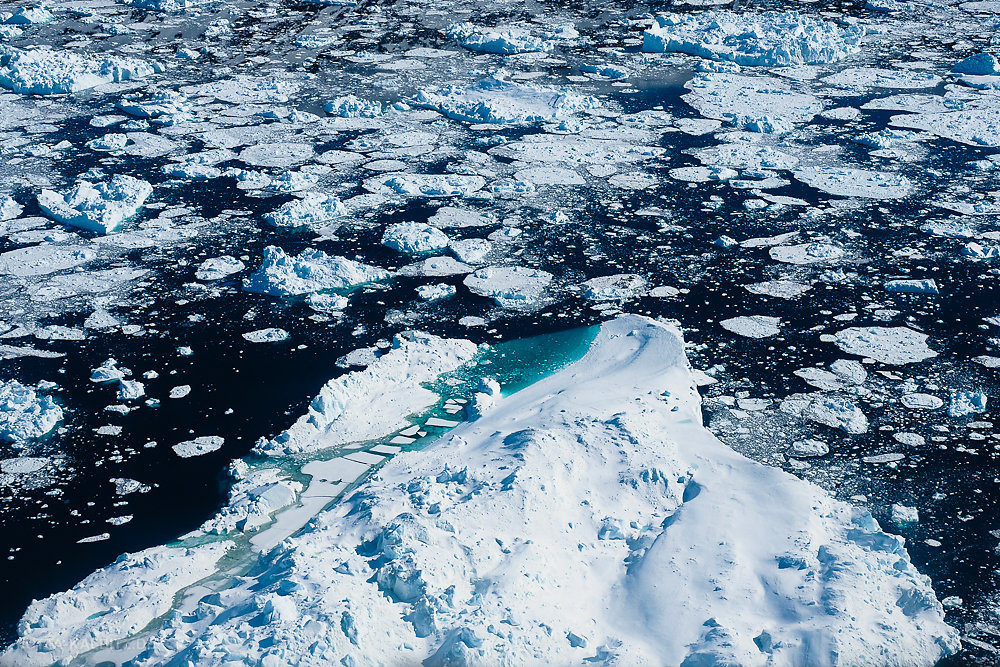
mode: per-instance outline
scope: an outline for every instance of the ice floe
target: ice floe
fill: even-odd
[[[774,336],[780,334],[780,318],[768,316],[756,315],[752,316],[740,316],[723,320],[719,324],[726,330],[744,337],[755,338],[762,338]]]
[[[15,443],[21,443],[38,438],[52,431],[63,418],[62,409],[48,396],[29,386],[24,385],[15,380],[0,381],[0,441],[4,440]]]
[[[797,125],[808,122],[822,110],[822,102],[812,94],[792,91],[785,82],[773,78],[724,73],[709,73],[696,76],[684,85],[690,92],[684,95],[683,99],[703,115],[709,118],[727,121],[738,128],[754,132],[780,134],[792,131]]]
[[[367,283],[385,280],[392,276],[388,271],[341,257],[331,256],[317,249],[306,249],[297,256],[289,256],[279,247],[269,246],[264,249],[261,267],[243,281],[244,290],[277,296],[288,296],[333,289],[346,289]]]
[[[266,328],[249,332],[243,333],[242,337],[249,342],[256,343],[260,343],[281,342],[289,339],[290,335],[286,330],[279,328]]]
[[[535,305],[544,295],[546,289],[553,279],[552,274],[542,270],[518,266],[504,266],[502,267],[485,267],[477,270],[465,278],[464,283],[474,294],[492,299],[499,305],[509,308],[529,307]]]
[[[204,455],[219,450],[224,444],[224,439],[220,436],[201,436],[191,440],[180,442],[172,447],[173,451],[181,458],[187,458]]]
[[[316,225],[347,215],[348,209],[339,198],[318,193],[307,193],[303,198],[291,200],[274,211],[264,215],[264,219],[275,227],[284,228],[292,228]]]
[[[557,121],[600,106],[596,99],[571,92],[543,86],[508,81],[492,77],[468,85],[453,85],[434,91],[421,91],[409,102],[416,106],[435,109],[451,118],[474,123],[536,123]]]
[[[513,26],[504,26],[492,28],[465,22],[449,26],[443,33],[448,37],[456,41],[469,50],[481,53],[508,54],[551,51],[555,43],[550,39],[534,35],[529,29]]]
[[[18,93],[48,95],[70,93],[109,83],[144,77],[164,70],[159,63],[129,57],[113,56],[89,57],[73,51],[39,47],[23,50],[0,45],[0,85]]]
[[[926,345],[927,335],[906,327],[854,327],[837,332],[834,341],[837,347],[845,352],[872,359],[886,364],[899,365],[913,363],[937,356],[937,353]]]
[[[793,173],[796,179],[826,193],[846,197],[861,197],[875,199],[899,199],[907,196],[914,190],[911,182],[903,175],[894,173],[833,166],[814,166],[797,169]]]
[[[448,247],[449,239],[447,235],[439,229],[428,224],[415,222],[402,222],[388,226],[382,237],[382,244],[399,252],[411,254],[417,254],[431,252]]]

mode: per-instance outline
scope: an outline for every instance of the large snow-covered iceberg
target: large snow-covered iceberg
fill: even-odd
[[[87,56],[76,52],[40,47],[24,50],[0,45],[0,85],[18,93],[48,95],[70,93],[109,83],[139,78],[164,71],[162,65],[156,62],[121,56]]]
[[[43,189],[37,198],[39,206],[46,215],[66,224],[104,234],[117,231],[125,221],[134,216],[153,190],[150,184],[140,179],[125,175],[115,175],[108,181],[94,185],[87,181],[80,181],[76,186],[63,193]]]
[[[48,396],[41,395],[33,388],[22,384],[14,380],[4,382],[0,380],[0,441],[19,443],[42,436],[51,431],[63,419],[63,413],[60,407]]]
[[[928,578],[914,569],[899,537],[883,533],[869,512],[834,499],[806,481],[748,460],[719,442],[701,424],[700,404],[679,332],[668,324],[630,315],[605,324],[583,360],[495,404],[486,414],[419,451],[399,455],[299,533],[281,542],[240,578],[227,577],[222,589],[206,587],[185,613],[171,613],[132,643],[117,643],[117,660],[139,653],[133,664],[580,664],[585,662],[680,665],[857,664],[930,665],[959,649],[957,633],[947,625]],[[191,563],[189,581],[204,574],[203,563],[219,554],[173,551],[168,561],[161,550],[124,558],[70,590],[34,604],[19,627],[20,639],[1,657],[9,662],[68,660],[102,640],[109,643],[166,611],[163,595],[176,593],[184,559]],[[138,605],[148,587],[151,604]]]
[[[787,66],[831,63],[859,51],[864,30],[855,26],[841,27],[834,23],[810,17],[794,11],[780,12],[767,11],[739,13],[723,10],[689,14],[669,14],[658,16],[655,25],[644,33],[643,50],[647,52],[681,52],[715,60],[728,61],[751,66]]]
[[[534,35],[529,29],[513,26],[491,28],[466,22],[450,26],[443,32],[446,36],[456,41],[469,50],[481,53],[510,54],[533,52],[551,51],[555,45],[551,40]]]
[[[290,257],[279,247],[269,246],[264,249],[262,264],[258,270],[243,281],[243,288],[248,291],[279,296],[296,295],[331,289],[346,289],[367,283],[389,279],[391,275],[388,271],[337,256],[330,256],[318,249],[306,249],[297,256]]]
[[[600,104],[593,98],[549,87],[505,81],[494,77],[489,77],[470,85],[452,85],[436,90],[422,90],[409,102],[416,106],[435,109],[454,119],[476,123],[536,123],[560,120],[589,109],[597,108]]]

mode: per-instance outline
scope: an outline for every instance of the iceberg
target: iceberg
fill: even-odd
[[[741,65],[774,67],[832,63],[860,51],[864,29],[857,26],[841,27],[834,23],[810,17],[794,11],[780,12],[767,11],[738,13],[724,10],[712,10],[693,14],[667,14],[656,17],[656,24],[643,34],[643,52],[680,52],[715,60],[734,62]]]
[[[317,225],[348,214],[347,208],[339,198],[318,193],[308,193],[303,198],[290,201],[280,207],[275,211],[265,214],[263,219],[277,228],[292,228]]]
[[[886,364],[899,365],[915,363],[938,355],[926,345],[927,335],[906,327],[856,327],[843,330],[837,333],[834,341],[837,347],[850,354],[871,358]]]
[[[417,254],[430,252],[449,247],[449,237],[439,229],[425,223],[411,222],[401,222],[389,226],[385,231],[382,238],[382,245],[402,253]]]
[[[115,175],[111,180],[94,185],[87,181],[81,181],[68,191],[61,193],[44,189],[38,196],[38,205],[46,215],[62,223],[103,234],[108,234],[119,230],[124,222],[135,215],[154,189],[150,184],[140,179],[125,175]]]
[[[505,81],[494,77],[490,77],[469,85],[452,85],[433,91],[422,90],[408,102],[414,106],[434,109],[453,119],[474,123],[538,123],[559,121],[588,110],[599,108],[600,104],[596,99],[571,92],[549,87]]]
[[[480,53],[509,54],[552,51],[554,44],[551,40],[535,36],[527,29],[515,27],[507,27],[489,28],[466,22],[450,26],[444,32],[445,36],[456,41],[464,47],[472,51]]]
[[[71,93],[110,83],[140,78],[164,71],[163,67],[158,62],[119,56],[87,56],[71,51],[56,50],[46,47],[36,47],[28,50],[0,47],[0,85],[15,92],[27,94],[50,95]]]
[[[480,268],[465,278],[464,283],[474,294],[492,299],[500,306],[510,308],[530,307],[540,300],[553,277],[550,273],[542,270],[516,266],[494,267]]]
[[[19,444],[42,436],[53,430],[63,417],[62,409],[48,396],[39,394],[34,388],[22,384],[16,380],[0,381],[0,441],[7,441]]]
[[[170,613],[169,599],[208,574],[231,540],[185,549],[161,547],[127,557],[87,578],[72,590],[33,604],[19,627],[19,638],[0,658],[8,662],[68,662],[85,651],[115,642],[117,660],[138,664],[275,662],[423,664],[575,664],[594,660],[624,664],[869,664],[931,664],[956,652],[961,644],[927,578],[913,567],[901,537],[884,533],[869,512],[835,499],[807,481],[751,461],[727,447],[702,427],[699,401],[679,330],[668,324],[633,315],[604,324],[586,356],[569,367],[508,397],[494,396],[492,409],[421,450],[398,455],[301,531],[277,544],[240,577],[225,576],[222,588],[193,589],[188,610]],[[347,387],[341,396],[372,416],[370,394]],[[393,365],[369,377],[376,384],[402,377]],[[164,619],[127,643],[119,641],[159,616]],[[248,483],[262,488],[281,480],[273,474]]]
[[[268,245],[264,250],[261,267],[242,282],[246,291],[279,296],[288,296],[333,289],[347,289],[371,282],[375,282],[389,279],[391,274],[383,269],[336,256],[330,256],[318,249],[307,249],[295,257],[288,256],[282,248]]]

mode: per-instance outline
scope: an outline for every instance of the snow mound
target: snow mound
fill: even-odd
[[[684,665],[843,664],[930,664],[959,650],[958,634],[946,624],[928,579],[913,568],[900,537],[883,533],[869,513],[834,499],[810,483],[751,461],[729,449],[702,427],[699,402],[679,331],[667,324],[632,315],[605,324],[584,359],[510,397],[498,398],[492,410],[422,450],[399,455],[297,535],[285,540],[228,588],[208,594],[193,612],[171,614],[141,642],[137,664],[242,664],[247,656],[261,664],[581,664],[587,662]],[[175,589],[151,583],[160,571],[156,561],[115,564],[59,598],[74,609],[78,632],[102,619],[85,620],[108,589],[112,604],[124,579],[129,593],[147,584],[157,591]],[[66,616],[52,614],[52,624],[22,622],[21,637],[5,657],[31,656],[64,627]],[[45,659],[66,657],[109,635],[98,633]],[[119,618],[133,608],[114,605]]]
[[[409,102],[415,106],[434,109],[453,119],[476,123],[537,123],[561,120],[600,106],[594,98],[550,87],[510,82],[490,77],[467,86],[453,85],[433,91],[421,91]]]
[[[51,397],[38,394],[34,388],[22,384],[14,380],[4,382],[0,380],[0,441],[7,441],[17,443],[40,437],[53,430],[63,417],[63,413],[60,407],[54,403]]]
[[[353,442],[383,437],[405,424],[405,417],[431,407],[438,401],[438,395],[422,385],[468,362],[476,352],[478,346],[466,340],[446,339],[420,332],[412,332],[395,336],[390,350],[376,359],[365,370],[348,373],[327,383],[311,403],[307,413],[281,434],[269,441],[262,440],[254,447],[257,453],[272,456],[280,456],[340,447]]]
[[[307,249],[295,257],[290,257],[279,247],[269,246],[264,249],[262,265],[258,270],[243,281],[243,288],[248,291],[277,296],[288,296],[333,289],[346,289],[367,283],[389,279],[392,275],[383,269],[336,256],[330,256],[319,250]]]
[[[58,221],[73,226],[103,234],[116,232],[128,218],[133,217],[152,192],[152,186],[145,181],[126,175],[115,175],[108,181],[94,185],[87,181],[81,181],[68,191],[61,193],[50,190],[42,190],[37,199],[39,206],[45,214]]]
[[[164,71],[159,63],[121,56],[85,56],[75,52],[54,50],[46,47],[38,47],[28,50],[21,50],[8,47],[0,47],[0,85],[17,93],[47,95],[71,93],[110,83],[140,78]]]
[[[860,51],[864,30],[855,26],[842,28],[834,23],[813,18],[794,11],[782,12],[737,13],[730,11],[704,11],[698,14],[669,14],[658,16],[655,25],[643,34],[643,52],[681,52],[714,60],[727,61],[750,66],[787,66],[832,63]]]

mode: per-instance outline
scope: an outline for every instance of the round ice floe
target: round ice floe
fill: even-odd
[[[474,294],[494,299],[500,306],[512,308],[529,306],[539,300],[552,279],[552,274],[541,270],[524,267],[485,267],[474,272],[465,279],[464,283]]]
[[[597,277],[584,282],[582,296],[588,300],[601,301],[611,300],[615,301],[632,299],[646,291],[647,283],[643,277],[633,274],[619,274],[615,275]]]
[[[447,247],[449,243],[448,236],[440,230],[425,223],[411,222],[404,222],[391,225],[385,230],[382,239],[382,244],[394,250],[405,253],[416,254],[430,252]]]
[[[894,433],[893,437],[897,442],[913,447],[919,447],[925,444],[925,438],[916,433],[904,432]]]
[[[928,336],[907,327],[853,327],[838,332],[835,337],[836,346],[847,353],[869,358],[888,364],[907,364],[917,362],[936,356],[936,352],[930,349],[926,344]]]
[[[876,199],[896,199],[905,197],[913,190],[909,179],[899,174],[841,167],[819,167],[800,168],[792,173],[796,179],[804,183],[829,194],[847,197],[860,197]]]
[[[910,409],[934,410],[943,407],[944,401],[940,398],[931,394],[921,393],[911,393],[901,397],[900,401],[903,406]]]
[[[719,324],[726,330],[744,337],[755,338],[764,338],[780,334],[780,319],[776,317],[762,316],[755,316],[740,316],[723,320]]]
[[[473,238],[471,239],[465,239],[451,242],[449,246],[452,253],[460,262],[471,264],[480,264],[492,250],[492,243],[485,239]]]
[[[801,265],[834,260],[844,256],[844,250],[834,244],[814,242],[816,243],[800,244],[788,246],[777,246],[770,249],[769,254],[771,258],[781,262]]]
[[[191,440],[182,442],[177,444],[172,447],[173,450],[179,457],[186,458],[202,455],[216,451],[222,447],[224,443],[224,438],[217,436],[201,436]]]
[[[246,148],[239,155],[239,160],[249,165],[259,167],[285,168],[302,163],[313,157],[314,151],[312,144],[280,142],[276,143],[262,144]]]

